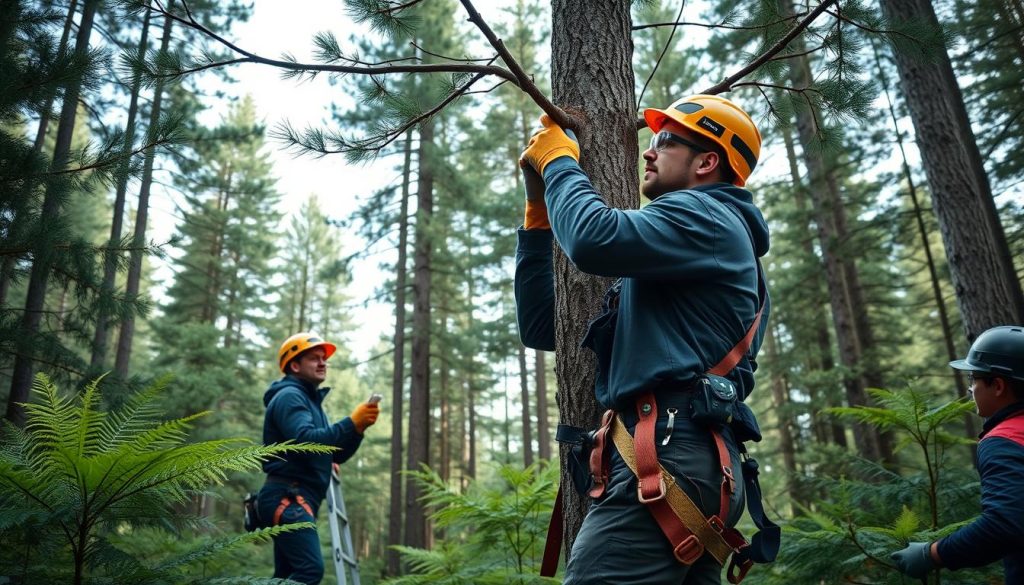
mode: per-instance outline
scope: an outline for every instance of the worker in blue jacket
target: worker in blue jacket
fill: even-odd
[[[977,465],[981,480],[981,514],[976,520],[945,537],[933,543],[914,542],[891,556],[899,569],[911,577],[922,578],[930,571],[940,568],[955,569],[984,566],[1002,559],[1006,585],[1024,585],[1024,326],[1000,326],[984,331],[973,343],[966,358],[949,363],[953,368],[968,372],[972,394],[979,415],[986,418],[977,451]]]
[[[639,210],[619,210],[606,205],[578,163],[580,152],[576,141],[544,115],[543,129],[533,136],[520,161],[528,184],[526,219],[518,234],[515,292],[520,333],[525,346],[545,350],[555,349],[552,237],[579,271],[618,279],[605,296],[602,314],[594,320],[582,341],[597,357],[596,398],[604,407],[618,411],[631,435],[637,422],[634,405],[640,393],[653,392],[657,399],[656,456],[707,517],[718,511],[723,473],[710,431],[693,424],[688,414],[695,379],[722,359],[745,335],[760,307],[757,259],[769,250],[769,230],[749,191],[742,188],[757,162],[762,138],[750,117],[731,101],[716,96],[698,95],[681,99],[665,109],[648,109],[643,114],[654,136],[644,155],[643,193],[652,202]],[[612,448],[607,489],[592,505],[568,557],[565,585],[598,584],[636,585],[720,583],[722,567],[707,553],[690,566],[678,561],[666,536],[638,498],[636,477]],[[750,348],[729,375],[742,401],[753,388],[754,357],[760,345],[765,319]],[[738,475],[725,522],[732,527],[742,514],[744,497],[738,466],[732,472]],[[731,458],[737,462],[737,443],[731,428],[723,431]],[[528,187],[543,179],[542,190]]]
[[[379,412],[379,404],[366,402],[358,405],[349,417],[331,423],[321,407],[329,388],[319,388],[326,378],[328,360],[336,351],[335,345],[322,339],[315,333],[303,332],[291,336],[282,344],[278,353],[278,366],[284,377],[272,383],[263,396],[266,409],[262,441],[266,445],[291,441],[297,443],[317,443],[338,448],[333,454],[287,453],[280,457],[266,460],[263,464],[266,480],[258,495],[258,509],[261,522],[269,526],[315,521],[320,504],[326,495],[332,471],[332,463],[343,463],[352,457],[361,444],[365,430],[376,422]],[[286,533],[274,537],[275,577],[312,585],[319,584],[325,572],[319,537],[315,527]]]

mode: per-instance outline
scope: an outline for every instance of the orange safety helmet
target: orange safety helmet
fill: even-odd
[[[758,129],[749,115],[734,103],[719,96],[698,94],[680,99],[664,110],[652,108],[644,109],[644,118],[649,128],[655,132],[660,131],[667,118],[672,120],[718,144],[725,153],[730,167],[736,177],[734,184],[743,187],[758,161],[762,139]]]
[[[323,347],[325,351],[325,359],[329,358],[336,352],[337,346],[320,338],[318,334],[314,332],[300,332],[291,336],[283,342],[278,352],[278,356],[279,368],[282,373],[286,373],[285,370],[287,364],[294,358],[306,351],[315,347]]]

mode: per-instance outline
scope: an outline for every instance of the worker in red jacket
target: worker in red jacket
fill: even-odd
[[[949,363],[953,368],[968,372],[972,395],[976,404],[978,414],[986,419],[977,452],[982,494],[982,512],[977,519],[946,537],[931,543],[916,542],[891,556],[899,569],[910,577],[920,578],[936,568],[956,569],[983,566],[1002,559],[1006,584],[1024,584],[1024,326],[1002,326],[987,330],[976,339],[966,358]]]

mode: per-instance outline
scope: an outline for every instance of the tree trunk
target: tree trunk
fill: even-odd
[[[92,343],[90,365],[93,370],[103,369],[109,342],[109,328],[110,316],[102,298],[114,294],[117,269],[117,257],[119,253],[114,250],[121,242],[125,204],[129,173],[130,160],[126,155],[133,150],[139,96],[141,89],[141,75],[135,74],[132,81],[123,150],[125,158],[119,166],[116,177],[116,186],[109,243],[105,256],[103,280],[101,286],[101,299]],[[151,14],[151,9],[147,7],[143,21],[137,55],[140,60],[144,57],[148,48],[148,36]]]
[[[430,443],[430,389],[431,263],[432,254],[431,217],[433,213],[433,187],[434,179],[433,158],[434,121],[427,121],[421,125],[418,158],[419,164],[416,223],[416,234],[414,246],[413,285],[414,292],[412,353],[407,465],[407,470],[418,470],[424,465],[429,465]],[[419,499],[423,493],[410,477],[406,482],[404,543],[407,547],[424,548],[428,539],[426,517],[424,507]]]
[[[395,269],[395,319],[392,388],[392,422],[390,448],[391,453],[390,468],[390,491],[388,533],[387,576],[397,576],[400,571],[400,556],[392,547],[401,543],[402,515],[402,480],[403,436],[404,384],[406,309],[407,252],[409,223],[408,219],[412,145],[412,130],[405,136],[402,188],[399,217],[398,257]]]
[[[941,283],[931,250],[928,230],[925,225],[914,179],[905,151],[903,134],[899,129],[895,106],[890,96],[888,80],[876,43],[872,40],[872,47],[878,69],[878,76],[887,98],[888,108],[901,158],[902,170],[922,247],[926,260],[933,297],[937,311],[947,357],[950,361],[956,360],[957,356],[946,306],[941,287]],[[965,398],[967,394],[967,386],[960,370],[949,368],[958,398]],[[965,433],[968,438],[973,439],[978,435],[973,414],[967,413],[965,417]],[[976,462],[977,448],[976,444],[972,444],[972,457]]]
[[[528,467],[533,464],[532,435],[530,411],[528,378],[526,354],[526,348],[519,343],[518,352],[518,359],[522,409],[521,417],[522,425],[523,457],[524,466]]]
[[[796,481],[797,475],[795,448],[792,430],[794,425],[791,416],[787,410],[790,400],[788,383],[784,375],[778,369],[773,369],[770,382],[773,401],[773,409],[777,417],[780,447],[782,455],[787,489],[791,497],[791,510],[794,517],[798,511],[797,503],[803,503]],[[776,361],[779,353],[776,330],[772,326],[765,339],[768,360]]]
[[[553,0],[552,5],[552,94],[556,104],[584,112],[588,124],[578,132],[582,154],[582,167],[596,188],[610,205],[621,208],[636,208],[638,204],[637,142],[630,4],[619,0]],[[559,249],[555,262],[556,312],[556,373],[559,391],[557,395],[561,423],[592,429],[599,423],[599,407],[594,397],[595,361],[591,351],[578,347],[588,323],[600,309],[600,300],[611,281],[578,272]],[[572,489],[565,489],[565,551],[570,551],[585,513],[585,501]],[[571,486],[566,465],[569,450],[561,449],[562,486]]]
[[[7,405],[6,418],[18,426],[23,426],[25,419],[24,407],[19,404],[28,401],[33,375],[35,350],[32,346],[32,340],[39,332],[52,263],[52,252],[44,240],[33,249],[33,263],[29,278],[26,300],[19,335],[23,342],[14,361]],[[52,172],[63,170],[68,162],[77,111],[82,79],[70,80],[65,90],[51,168]],[[100,0],[87,0],[83,7],[83,13],[76,39],[75,55],[83,60],[87,53],[94,17]],[[61,212],[59,188],[51,186],[47,189],[42,205],[39,221],[43,224],[56,221]]]
[[[450,364],[443,358],[439,377],[440,393],[439,450],[439,475],[446,485],[450,477],[450,460],[451,456],[450,433],[450,410],[451,406],[448,394],[448,388],[450,377]]]
[[[133,243],[126,285],[126,298],[132,302],[139,296],[143,258],[142,249],[145,244],[145,235],[148,218],[148,204],[151,187],[155,154],[155,149],[149,148],[145,154],[144,163],[135,222]],[[115,363],[115,374],[122,379],[127,379],[135,327],[135,315],[129,314],[122,320]],[[148,142],[152,142],[159,127],[164,84],[162,78],[155,83],[151,112]],[[160,51],[166,51],[170,41],[174,21],[166,17],[163,28]],[[168,0],[167,11],[173,10],[174,0]]]
[[[824,417],[820,414],[823,406],[839,406],[830,402],[831,389],[808,382],[807,387],[810,399],[811,422],[815,437],[818,442],[827,443],[830,436],[833,443],[844,448],[848,446],[844,427],[836,417]],[[823,307],[817,302],[812,302],[805,313],[808,321],[812,323],[817,352],[816,357],[808,360],[808,367],[829,373],[834,367],[834,360],[827,320]],[[794,143],[789,128],[783,126],[782,131],[790,169],[791,180],[794,187],[793,197],[799,220],[796,229],[804,231],[810,223],[810,215],[807,210],[806,184],[800,175]],[[806,237],[802,239],[802,251],[806,258],[815,265],[815,270],[810,271],[810,280],[806,285],[816,299],[825,296],[827,290],[820,279],[821,262],[815,252],[811,238]]]
[[[535,398],[537,405],[538,456],[539,460],[548,461],[552,458],[550,429],[548,417],[548,407],[546,365],[545,352],[541,350],[535,350]]]
[[[981,332],[993,326],[1024,322],[1024,299],[973,132],[970,126],[961,91],[946,50],[942,48],[924,60],[897,51],[895,58],[903,90],[915,129],[915,136],[931,190],[933,207],[946,251],[952,280],[968,341],[972,342]],[[881,0],[884,15],[895,21],[917,20],[938,30],[940,25],[929,0]]]

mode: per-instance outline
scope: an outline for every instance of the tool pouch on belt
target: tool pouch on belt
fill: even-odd
[[[243,502],[243,513],[244,511],[243,525],[246,531],[251,532],[261,528],[259,517],[256,493],[249,492],[244,495]]]
[[[736,414],[737,392],[734,384],[727,378],[713,374],[706,373],[698,377],[694,390],[695,394],[691,403],[692,419],[695,423],[705,427],[716,427],[728,425],[732,422]]]
[[[570,445],[570,453],[568,461],[568,466],[574,487],[579,494],[585,496],[591,489],[593,481],[589,467],[590,454],[593,447],[593,441],[594,431],[588,431],[582,428],[561,424],[557,426],[556,441]]]

